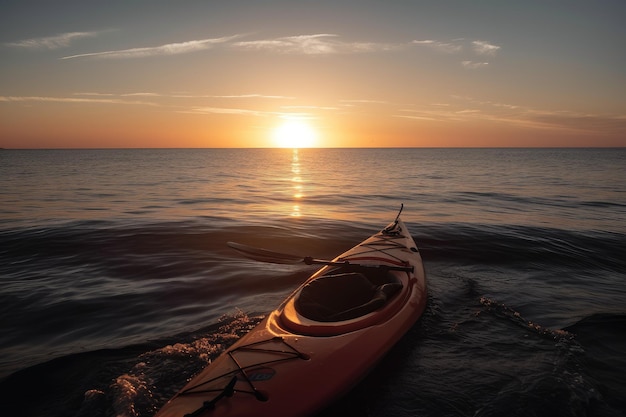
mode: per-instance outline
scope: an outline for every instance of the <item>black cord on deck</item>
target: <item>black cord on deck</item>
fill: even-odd
[[[183,415],[186,417],[198,417],[205,411],[211,410],[215,408],[215,404],[221,399],[225,397],[231,397],[234,393],[234,387],[237,381],[237,376],[233,376],[233,377],[225,388],[216,397],[209,401],[205,401],[201,407],[195,411],[191,413]]]

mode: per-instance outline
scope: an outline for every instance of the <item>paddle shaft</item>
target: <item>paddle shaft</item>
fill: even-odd
[[[338,262],[323,260],[315,259],[311,257],[306,257],[302,260],[305,264],[310,265],[316,264],[332,266],[354,266],[363,267],[384,268],[388,270],[410,272],[414,271],[414,266],[398,266],[376,265],[368,265],[358,264],[352,263],[347,260]]]
[[[297,255],[272,251],[264,248],[258,248],[234,242],[227,242],[228,246],[238,251],[248,258],[262,262],[266,262],[282,264],[293,264],[304,263],[310,266],[314,264],[332,266],[350,266],[380,268],[384,268],[388,270],[411,272],[415,271],[413,266],[398,266],[376,265],[365,265],[353,263],[347,260],[338,262],[325,260],[316,259],[312,257],[304,257]]]

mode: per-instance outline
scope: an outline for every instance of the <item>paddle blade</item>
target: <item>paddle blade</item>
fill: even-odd
[[[265,249],[250,246],[234,242],[227,242],[228,246],[238,251],[247,257],[254,260],[265,262],[280,264],[291,264],[304,263],[305,259],[301,256],[276,252]]]

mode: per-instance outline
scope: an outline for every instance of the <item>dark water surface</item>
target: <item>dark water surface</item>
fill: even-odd
[[[256,324],[315,269],[311,267],[263,264],[243,259],[224,244],[231,241],[329,259],[361,241],[391,221],[402,202],[405,206],[403,218],[422,252],[429,285],[429,304],[423,317],[372,373],[347,396],[319,416],[626,416],[626,149],[346,149],[260,150],[0,150],[0,405],[13,416],[150,416],[194,374]]]

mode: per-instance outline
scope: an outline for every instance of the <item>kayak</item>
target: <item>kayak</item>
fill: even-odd
[[[425,274],[418,248],[399,215],[385,228],[324,265],[300,286],[254,328],[213,361],[162,407],[155,417],[246,416],[272,417],[309,416],[323,409],[349,391],[366,375],[414,324],[424,311],[427,299]]]

